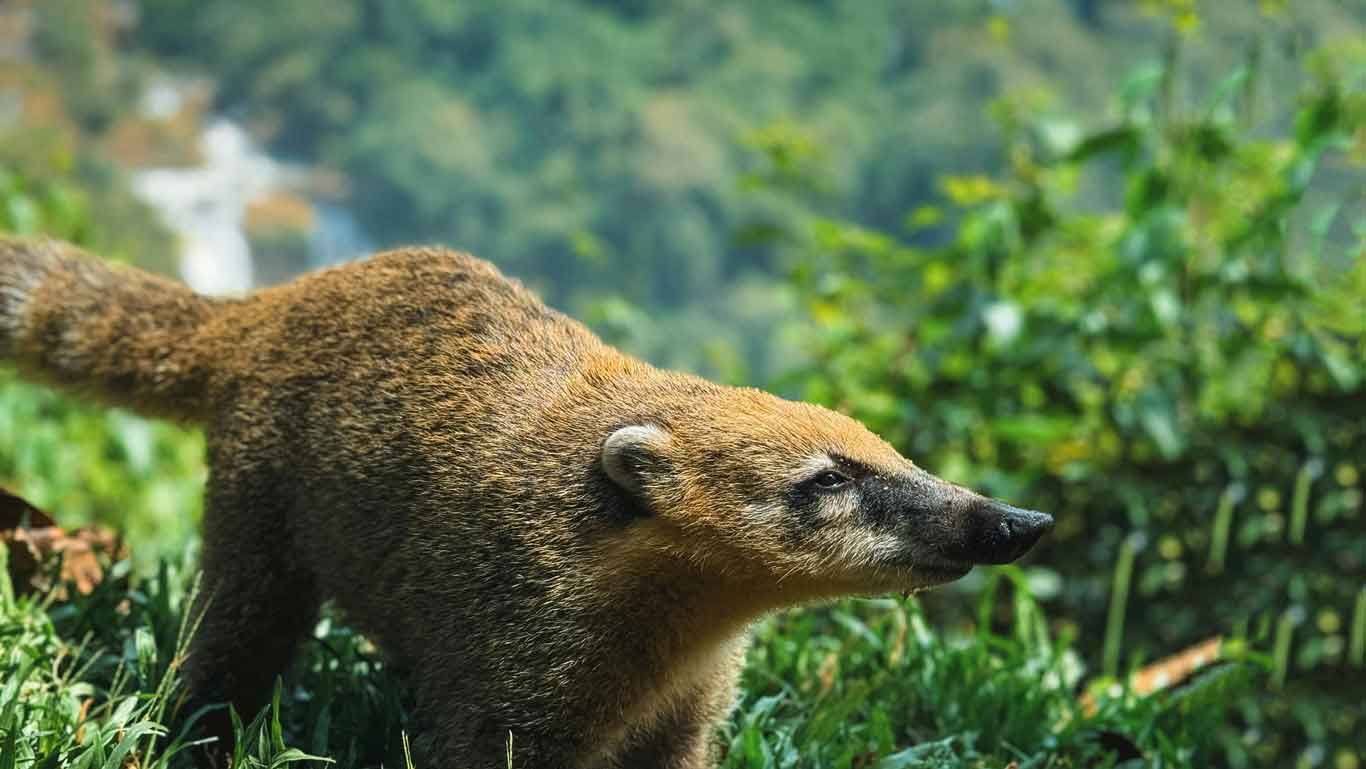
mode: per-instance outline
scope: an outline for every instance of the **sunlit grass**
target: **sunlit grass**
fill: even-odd
[[[1197,766],[1210,752],[1229,688],[1244,686],[1251,667],[1233,664],[1170,696],[1139,697],[1119,687],[1101,696],[1089,711],[1077,696],[1087,672],[1065,637],[1055,636],[1015,570],[1006,569],[983,599],[984,625],[972,634],[937,633],[915,599],[854,600],[825,609],[785,612],[759,625],[739,704],[719,736],[725,767],[1001,767],[1014,760],[1022,767],[1103,766],[1117,757],[1112,740],[1133,744],[1158,766]],[[7,577],[0,577],[0,638],[6,639],[0,665],[0,769],[36,767],[188,767],[196,742],[194,723],[203,713],[186,713],[179,671],[195,624],[185,614],[194,586],[194,571],[173,559],[142,579],[120,565],[92,593],[58,604],[52,596],[17,595]],[[371,644],[328,615],[318,626],[294,670],[278,685],[271,707],[235,720],[238,737],[230,766],[252,769],[328,759],[342,766],[411,766],[407,745],[409,702],[403,678],[389,670]],[[1008,621],[998,631],[987,627],[1004,614]],[[509,748],[516,767],[516,741]]]

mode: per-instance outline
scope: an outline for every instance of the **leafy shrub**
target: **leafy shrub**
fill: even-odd
[[[806,259],[795,274],[817,327],[811,333],[814,361],[788,382],[804,396],[848,411],[935,471],[1056,515],[1059,525],[1035,556],[1062,575],[1052,611],[1077,623],[1078,649],[1110,673],[1212,634],[1246,631],[1277,651],[1276,697],[1252,696],[1239,702],[1235,718],[1220,727],[1224,763],[1239,766],[1361,751],[1366,714],[1361,654],[1348,654],[1366,633],[1366,523],[1363,519],[1366,431],[1366,223],[1359,218],[1366,112],[1361,51],[1355,62],[1323,57],[1292,121],[1249,121],[1255,70],[1237,71],[1193,110],[1173,107],[1171,63],[1143,68],[1124,86],[1117,120],[1089,134],[1059,115],[1006,114],[1010,170],[1002,177],[948,178],[942,185],[955,210],[921,209],[908,218],[909,226],[953,224],[952,236],[940,246],[911,246],[895,236],[817,217],[789,235]]]

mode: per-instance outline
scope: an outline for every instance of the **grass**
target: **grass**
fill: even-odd
[[[989,619],[975,634],[936,633],[915,599],[853,600],[825,609],[783,613],[759,625],[738,708],[719,736],[727,768],[792,767],[994,767],[1116,766],[1125,746],[1141,750],[1149,766],[1199,766],[1210,755],[1229,689],[1246,685],[1252,666],[1232,663],[1174,693],[1144,698],[1118,687],[1104,689],[1091,711],[1077,697],[1086,669],[1063,637],[1055,637],[1014,569],[1003,569],[983,599],[982,614]],[[48,767],[173,767],[189,765],[197,714],[185,713],[178,671],[195,624],[184,614],[194,588],[194,571],[173,558],[145,577],[120,563],[92,593],[60,604],[52,595],[17,595],[6,576],[0,577],[0,769]],[[368,642],[329,616],[321,622],[295,669],[279,684],[272,706],[237,724],[238,740],[231,766],[242,769],[333,761],[340,766],[412,766],[406,748],[408,709],[404,681],[390,672]],[[1007,618],[1005,630],[990,629],[999,614]]]
[[[1143,698],[1119,686],[1102,686],[1093,711],[1081,704],[1078,695],[1087,671],[1066,637],[1055,637],[1016,568],[995,569],[982,596],[979,627],[974,633],[944,633],[932,627],[919,603],[909,599],[852,600],[830,609],[782,614],[761,626],[745,679],[745,694],[727,733],[729,767],[1003,767],[1013,761],[1020,767],[1106,766],[1120,756],[1106,745],[1130,742],[1146,756],[1145,766],[1206,766],[1224,710],[1220,700],[1233,688],[1247,686],[1256,666],[1245,664],[1228,665],[1171,694]]]

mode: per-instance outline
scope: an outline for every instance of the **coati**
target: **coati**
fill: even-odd
[[[209,464],[202,564],[210,603],[187,662],[187,680],[201,702],[229,701],[246,714],[259,708],[325,599],[332,600],[394,659],[415,670],[418,741],[426,765],[454,769],[505,767],[509,736],[516,767],[707,767],[714,763],[710,732],[731,706],[751,621],[776,609],[853,594],[915,590],[957,579],[975,564],[1009,562],[1028,550],[1053,521],[1044,514],[1017,509],[929,475],[855,421],[830,410],[662,370],[622,354],[479,258],[440,249],[409,248],[323,271],[237,299],[205,298],[172,281],[104,262],[58,242],[0,239],[0,354],[26,376],[137,410],[204,426]]]

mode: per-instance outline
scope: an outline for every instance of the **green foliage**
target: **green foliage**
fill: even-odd
[[[207,711],[187,712],[180,670],[197,623],[186,613],[196,589],[194,573],[177,558],[162,563],[152,576],[139,579],[126,562],[115,566],[89,596],[74,594],[70,603],[54,603],[54,596],[15,595],[15,588],[0,567],[0,636],[6,640],[0,656],[0,768],[57,766],[119,769],[130,765],[157,768],[190,766],[200,743],[195,726]],[[326,620],[306,647],[298,668],[277,690],[272,704],[245,723],[233,713],[236,737],[230,769],[274,769],[316,758],[299,746],[331,756],[342,766],[403,766],[403,709],[400,686],[375,659],[373,647],[351,632]],[[6,550],[0,547],[1,568]]]
[[[116,528],[138,546],[134,553],[143,566],[154,564],[158,555],[182,550],[197,530],[203,496],[203,439],[198,433],[65,398],[41,387],[18,382],[10,373],[0,372],[0,483],[53,514],[66,526],[98,522]]]
[[[189,628],[174,616],[183,603],[183,591],[170,571],[164,568],[146,592],[128,592],[122,576],[110,579],[94,593],[48,613],[46,600],[31,596],[17,597],[5,569],[0,568],[0,636],[6,640],[0,659],[0,768],[58,766],[120,769],[131,756],[138,756],[137,766],[168,767],[184,741],[163,742],[170,732],[164,720],[176,688],[176,668]],[[0,548],[1,567],[8,549]]]
[[[0,230],[12,233],[30,235],[42,233],[83,241],[87,236],[88,216],[82,199],[67,185],[30,179],[25,175],[0,166]]]
[[[89,154],[89,148],[40,130],[0,131],[0,231],[24,235],[56,237],[75,242],[165,275],[175,274],[177,263],[169,236],[151,210],[130,196],[124,177],[112,165]]]
[[[195,532],[202,504],[203,468],[203,440],[196,433],[62,397],[45,388],[19,382],[9,369],[0,367],[0,485],[14,490],[40,507],[56,512],[64,526],[98,522],[113,526],[140,545],[136,554],[142,565],[154,564],[158,553],[179,552]],[[92,194],[88,186],[70,180],[76,174],[36,175],[19,169],[34,162],[10,165],[0,160],[0,232],[55,237],[78,243],[94,243],[120,251],[118,246],[158,239],[160,233],[131,230],[128,238],[99,224],[91,209],[91,196],[98,202],[106,195],[123,200],[113,206],[115,213],[133,207],[123,191],[111,187]]]
[[[40,58],[61,64],[52,68],[60,96],[67,111],[82,130],[97,132],[104,129],[137,98],[136,80],[127,69],[114,65],[112,50],[107,41],[107,28],[115,16],[106,5],[90,0],[45,0],[35,8],[33,47]]]
[[[1233,664],[1172,695],[1141,699],[1121,690],[1102,694],[1090,713],[1075,696],[1086,669],[1067,638],[1053,638],[1018,569],[996,570],[979,607],[986,617],[997,613],[997,587],[1008,587],[1008,632],[994,632],[986,621],[969,637],[933,630],[916,600],[854,600],[828,612],[789,613],[768,621],[762,628],[746,674],[744,698],[727,732],[727,767],[999,767],[1016,760],[1022,766],[1089,766],[1117,758],[1101,735],[1120,735],[1134,742],[1152,766],[1206,766],[1218,754],[1217,726],[1225,716],[1221,698],[1247,690],[1253,665]]]
[[[817,326],[811,331],[813,362],[789,382],[806,397],[847,410],[921,462],[949,477],[1055,514],[1059,523],[1036,556],[1063,577],[1054,609],[1079,623],[1078,649],[1113,672],[1212,635],[1246,628],[1268,645],[1275,632],[1282,698],[1244,700],[1235,719],[1219,727],[1229,765],[1288,764],[1293,756],[1361,746],[1363,669],[1347,659],[1347,619],[1366,580],[1362,461],[1366,454],[1366,257],[1366,231],[1359,220],[1361,140],[1366,130],[1366,57],[1322,58],[1292,122],[1249,123],[1245,106],[1256,71],[1240,70],[1189,109],[1171,103],[1176,57],[1136,73],[1123,89],[1115,122],[1089,133],[1057,114],[1010,113],[1009,171],[1000,178],[973,176],[945,180],[954,232],[942,246],[917,246],[857,225],[813,218],[788,241],[807,257],[795,274]],[[915,213],[911,224],[944,222],[944,211]]]
[[[113,32],[128,8],[112,6],[104,0],[46,0],[0,9],[5,27],[6,64],[0,72],[0,231],[58,237],[92,247],[165,274],[174,273],[175,261],[170,237],[149,209],[131,196],[122,170],[108,158],[108,148],[99,144],[116,120],[127,115],[140,96],[143,68],[137,59],[120,55]]]

